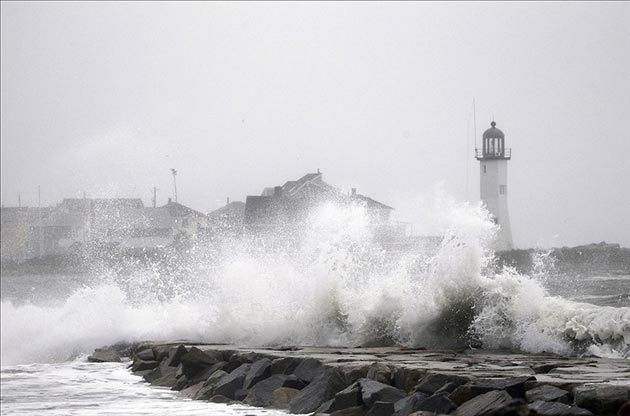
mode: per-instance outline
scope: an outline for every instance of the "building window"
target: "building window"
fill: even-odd
[[[502,195],[506,195],[507,191],[507,186],[505,185],[500,185],[499,189],[499,193]]]
[[[486,171],[486,165],[483,165],[483,172],[485,175]]]

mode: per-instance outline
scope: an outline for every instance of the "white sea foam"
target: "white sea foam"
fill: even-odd
[[[598,307],[549,296],[541,283],[545,275],[543,266],[537,266],[534,277],[520,275],[509,268],[494,274],[488,266],[493,255],[489,248],[496,231],[482,207],[440,202],[439,218],[433,218],[444,238],[436,247],[396,254],[386,253],[373,241],[367,213],[361,206],[343,207],[327,204],[313,212],[303,233],[287,242],[285,236],[274,245],[255,244],[251,241],[226,239],[213,256],[205,256],[201,267],[190,273],[165,274],[154,270],[135,271],[123,276],[102,272],[102,283],[79,289],[59,305],[51,306],[2,302],[2,364],[60,361],[118,341],[181,339],[247,344],[370,345],[393,343],[409,346],[446,347],[474,344],[489,348],[509,347],[531,352],[550,351],[563,354],[584,353],[612,356],[627,356],[630,339],[630,308]]]

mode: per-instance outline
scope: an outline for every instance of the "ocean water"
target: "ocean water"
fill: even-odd
[[[327,204],[314,211],[303,231],[265,240],[225,238],[211,247],[196,247],[181,268],[146,266],[113,268],[95,265],[90,273],[79,275],[3,275],[1,308],[2,414],[245,414],[272,414],[260,409],[185,401],[169,390],[151,388],[127,372],[124,364],[86,364],[84,357],[95,348],[121,341],[183,339],[253,345],[313,345],[346,346],[395,344],[431,348],[446,348],[472,345],[483,348],[508,348],[532,352],[546,351],[566,355],[592,355],[630,358],[630,275],[619,272],[557,272],[544,252],[534,254],[532,271],[518,272],[513,268],[493,268],[492,242],[497,230],[482,207],[452,204],[442,207],[432,226],[443,238],[433,246],[422,245],[402,252],[386,252],[374,241],[367,214],[361,206],[343,207]]]

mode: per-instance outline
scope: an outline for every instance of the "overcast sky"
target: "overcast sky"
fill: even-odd
[[[228,196],[235,201],[321,168],[326,182],[347,190],[355,186],[360,192],[395,207],[398,220],[415,220],[418,201],[442,182],[445,193],[462,202],[479,198],[479,168],[474,156],[472,101],[475,96],[478,138],[494,118],[514,153],[509,165],[509,206],[515,244],[519,247],[572,245],[603,241],[630,244],[630,3],[217,3],[85,3],[1,2],[2,205],[16,205],[19,191],[24,205],[37,205],[37,186],[41,184],[43,205],[57,204],[63,197],[140,197],[149,205],[153,186],[158,187],[158,204],[173,194],[171,167],[178,169],[178,201],[205,212],[220,207]]]

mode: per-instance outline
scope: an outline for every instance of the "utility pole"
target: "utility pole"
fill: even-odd
[[[41,187],[42,186],[38,185],[38,206],[39,228],[39,256],[37,257],[41,258],[42,257],[43,247],[43,237],[42,220],[41,199]]]
[[[22,193],[18,192],[18,207],[21,208],[21,194]]]
[[[178,171],[173,168],[171,168],[171,172],[173,176],[174,186],[174,194],[176,204],[178,202],[177,193],[176,178],[177,172]]]
[[[156,187],[153,187],[153,198],[152,202],[153,208],[156,208],[157,189]]]

